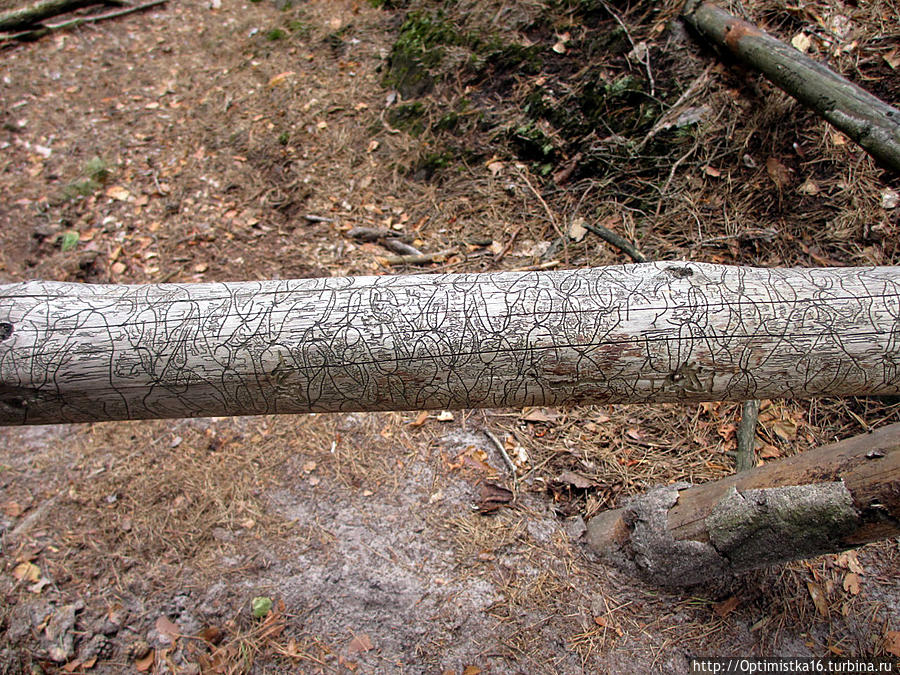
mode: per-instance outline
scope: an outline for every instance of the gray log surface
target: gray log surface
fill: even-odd
[[[686,21],[702,35],[712,42],[726,48],[742,61],[758,70],[780,88],[816,112],[855,141],[883,166],[900,173],[900,111],[792,47],[764,32],[757,27],[730,14],[712,3],[698,0],[689,0],[685,5],[683,15]]]
[[[0,425],[132,419],[339,411],[509,407],[607,402],[691,401],[900,393],[900,268],[763,269],[705,264],[660,262],[567,271],[391,276],[226,283],[116,286],[33,281],[0,286]]]

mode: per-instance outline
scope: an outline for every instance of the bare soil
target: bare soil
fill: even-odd
[[[763,81],[701,45],[676,21],[679,3],[416,2],[395,8],[341,0],[169,3],[165,6],[3,48],[0,82],[0,282],[34,278],[121,283],[266,279],[334,275],[577,267],[628,262],[624,253],[572,227],[580,219],[605,226],[636,243],[648,258],[765,265],[897,265],[900,210],[891,200],[900,186],[849,141]],[[649,586],[593,561],[581,542],[586,518],[658,483],[708,480],[732,473],[738,405],[593,406],[574,409],[322,415],[112,423],[0,430],[0,673],[222,672],[684,673],[690,656],[890,656],[900,650],[900,550],[896,541],[743,575],[714,587],[672,591]],[[806,34],[813,54],[896,105],[900,9],[895,2],[794,4],[743,2],[746,14],[786,40]],[[762,462],[900,420],[900,406],[889,400],[763,401],[757,438]],[[389,80],[410,9],[441,16],[467,35],[488,25],[506,42],[486,57],[477,41],[446,36],[430,89],[399,95]],[[394,230],[424,252],[454,251],[423,267],[385,265],[385,249],[346,234],[360,226]],[[489,432],[519,464],[513,476]],[[253,599],[263,597],[273,606],[253,616]]]

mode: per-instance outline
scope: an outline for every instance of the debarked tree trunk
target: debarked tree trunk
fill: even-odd
[[[588,523],[588,546],[606,562],[661,585],[686,586],[712,581],[741,571],[853,548],[865,543],[900,535],[900,423],[784,459],[720,480],[697,486],[682,484],[660,487],[630,500],[624,507],[600,514]]]
[[[698,401],[833,395],[900,394],[900,268],[762,269],[693,263],[648,263],[572,271],[330,278],[287,281],[126,286],[31,282],[0,286],[0,424],[30,424],[127,419],[343,411],[508,407],[606,402]]]

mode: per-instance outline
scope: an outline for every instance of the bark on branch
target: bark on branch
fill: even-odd
[[[115,5],[125,4],[120,0],[43,0],[31,6],[10,11],[0,15],[0,30],[5,32],[26,29],[32,27],[45,19],[86,7],[100,4]]]
[[[795,49],[773,37],[752,24],[735,17],[712,3],[699,0],[689,0],[684,7],[683,18],[698,32],[712,42],[727,49],[742,61],[763,73],[772,82],[845,133],[862,147],[885,168],[900,173],[900,111]]]
[[[606,561],[661,585],[687,586],[710,581],[748,569],[853,548],[871,541],[900,536],[900,423],[877,430],[694,488],[686,484],[660,487],[630,501],[625,507],[601,514],[588,523],[588,545]]]
[[[582,270],[312,279],[292,281],[124,286],[31,282],[0,286],[0,424],[31,424],[101,420],[338,411],[511,407],[606,402],[698,401],[833,395],[890,395],[900,393],[900,268],[762,269],[693,263],[647,263]]]

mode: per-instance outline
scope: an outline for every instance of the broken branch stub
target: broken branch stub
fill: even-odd
[[[814,111],[851,138],[884,167],[900,173],[900,111],[792,47],[766,33],[754,25],[732,15],[710,2],[689,0],[685,5],[682,15],[687,23],[708,40],[728,50],[746,64],[756,69],[777,86]]]
[[[315,412],[513,407],[608,402],[648,402],[900,394],[900,272],[899,268],[763,269],[694,263],[647,263],[580,270],[307,279],[290,281],[124,286],[29,281],[0,288],[0,424],[33,424],[133,419]]]
[[[900,423],[835,443],[697,487],[684,483],[657,488],[630,500],[624,507],[600,514],[588,523],[588,546],[605,561],[662,586],[687,586],[712,581],[753,568],[850,549],[868,542],[900,535]]]

